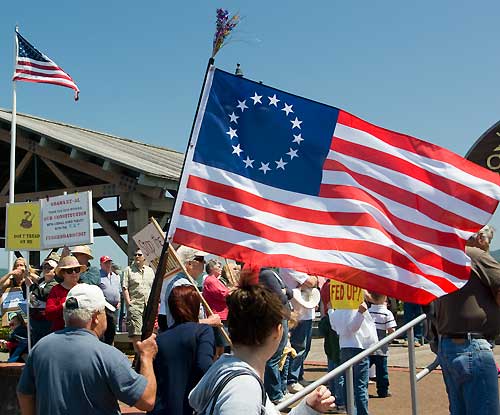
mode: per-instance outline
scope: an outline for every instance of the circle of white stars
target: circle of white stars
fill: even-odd
[[[229,130],[225,133],[229,135],[231,140],[235,140],[236,144],[232,146],[232,153],[239,157],[242,161],[246,169],[257,169],[265,175],[268,171],[275,170],[285,170],[286,165],[295,158],[299,157],[298,153],[301,142],[304,141],[301,131],[303,121],[299,119],[294,113],[293,106],[281,101],[276,95],[265,97],[256,93],[247,100],[237,100],[237,104],[233,112],[228,114],[229,120]],[[268,106],[284,112],[286,116],[289,120],[293,138],[291,141],[288,152],[284,153],[279,160],[271,160],[257,161],[248,154],[238,141],[238,121],[244,112],[252,107],[259,105],[259,104]]]

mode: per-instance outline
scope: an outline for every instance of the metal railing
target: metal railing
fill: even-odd
[[[312,383],[286,400],[276,406],[279,411],[288,407],[301,399],[317,388],[317,387],[326,383],[331,379],[346,371],[346,401],[348,414],[354,413],[353,366],[383,346],[391,342],[396,338],[407,332],[409,361],[410,383],[412,407],[412,415],[417,415],[418,409],[416,383],[428,374],[438,366],[437,359],[419,373],[416,372],[415,356],[414,333],[413,327],[426,319],[426,315],[422,314],[387,336],[371,347],[363,351],[349,360],[343,363],[336,368]]]

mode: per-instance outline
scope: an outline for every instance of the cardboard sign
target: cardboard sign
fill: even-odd
[[[141,230],[133,236],[133,239],[141,250],[145,258],[156,273],[159,262],[165,238],[165,234],[160,229],[157,223],[152,222],[147,225]],[[167,278],[176,273],[180,272],[181,268],[173,255],[169,255],[164,278]],[[168,246],[171,250],[171,245]]]
[[[5,290],[1,297],[0,302],[2,321],[2,327],[8,326],[8,312],[18,312],[20,303],[24,302],[22,290],[20,287],[13,287]]]
[[[40,200],[42,213],[41,234],[42,237],[41,242],[43,249],[47,249],[60,247],[64,245],[71,246],[93,244],[93,226],[92,191],[85,192],[63,195]]]
[[[6,250],[20,250],[37,251],[41,249],[41,211],[39,202],[26,202],[24,203],[11,203],[7,204],[7,215]]]
[[[332,280],[330,282],[330,298],[331,304],[333,309],[357,309],[364,300],[364,293],[363,289],[352,285]]]

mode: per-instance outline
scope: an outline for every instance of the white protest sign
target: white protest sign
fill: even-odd
[[[65,245],[69,246],[93,244],[93,226],[92,195],[92,191],[63,195],[40,200],[42,220],[41,227],[41,241],[42,249],[47,249],[60,247]]]
[[[20,308],[18,307],[24,300],[23,294],[20,287],[13,287],[5,290],[0,299],[1,315],[1,326],[8,326],[8,320],[7,316],[8,312],[12,311],[16,311]]]
[[[132,237],[135,242],[142,252],[146,260],[156,273],[162,251],[165,238],[165,233],[161,229],[153,217],[152,222],[147,225]],[[173,255],[169,255],[166,267],[166,273],[163,278],[166,278],[175,273],[180,272],[180,267]],[[171,250],[171,245],[169,247]]]
[[[164,234],[152,223],[150,223],[132,237],[133,239],[142,252],[149,265],[156,271],[162,251],[164,240]]]

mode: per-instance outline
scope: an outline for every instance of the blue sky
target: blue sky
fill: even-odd
[[[27,39],[71,74],[81,89],[80,102],[74,103],[71,89],[26,83],[18,83],[18,111],[183,151],[186,145],[213,37],[216,7],[222,7],[241,14],[242,20],[232,39],[218,54],[215,64],[222,69],[233,71],[237,62],[241,63],[245,76],[290,92],[342,108],[378,125],[427,140],[463,155],[483,132],[499,119],[500,97],[497,88],[500,71],[500,54],[498,49],[500,2],[433,1],[407,2],[388,0],[382,2],[328,1],[225,1],[219,2],[186,0],[177,3],[155,1],[139,3],[126,0],[71,2],[59,0],[44,2],[25,0],[21,7],[12,3],[3,4],[0,16],[0,107],[10,109],[12,104],[13,34],[16,22]],[[97,237],[97,254],[110,253],[124,264],[125,258],[111,242]],[[500,247],[500,236],[494,247]]]

